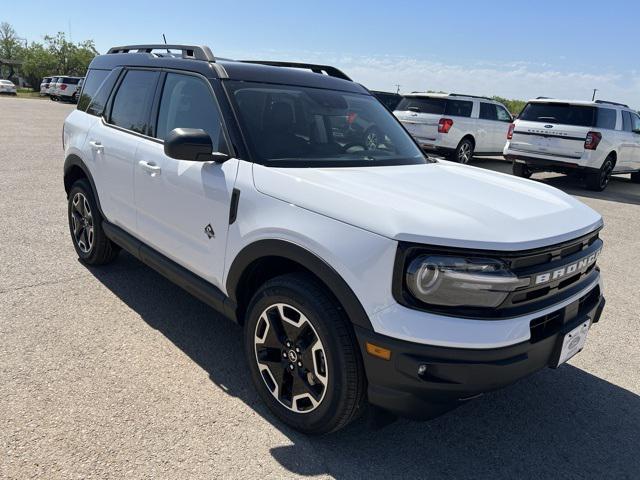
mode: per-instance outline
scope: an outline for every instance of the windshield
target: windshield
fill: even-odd
[[[594,125],[594,118],[595,108],[590,106],[574,105],[562,103],[531,103],[527,104],[518,119],[529,121],[561,124],[577,126],[590,127]]]
[[[426,163],[427,159],[392,114],[374,97],[362,94],[297,86],[265,84],[249,82],[232,81],[228,84],[248,141],[257,161],[268,165],[297,167],[344,166],[375,166]]]

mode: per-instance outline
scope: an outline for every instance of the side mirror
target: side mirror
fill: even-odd
[[[167,156],[175,159],[193,161],[199,162],[214,161],[221,163],[229,159],[229,154],[222,152],[213,152],[213,146],[211,138],[207,132],[201,129],[181,128],[177,128],[169,132],[164,142],[164,151]]]

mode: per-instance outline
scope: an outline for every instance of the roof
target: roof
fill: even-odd
[[[629,106],[624,104],[610,101],[602,100],[589,101],[579,100],[560,99],[546,98],[537,98],[529,100],[529,103],[561,103],[574,105],[589,106],[606,106],[612,108],[624,108],[632,110]]]
[[[236,80],[295,85],[368,94],[368,89],[348,79],[346,75],[334,67],[323,65],[316,65],[280,62],[266,62],[260,63],[214,58],[210,50],[206,47],[175,45],[137,45],[125,47],[114,47],[106,54],[95,57],[90,64],[89,69],[112,69],[123,66],[154,67],[189,71],[199,73],[208,78],[217,78],[223,80]],[[165,51],[170,50],[182,50],[182,54],[173,54]],[[152,53],[156,49],[161,53]],[[321,71],[326,73],[315,73]]]
[[[494,99],[487,97],[467,94],[451,93],[420,92],[412,92],[403,95],[408,97],[412,96],[417,97],[443,98],[452,98],[450,97],[459,98],[464,98],[481,99],[490,102],[497,103],[501,103]]]

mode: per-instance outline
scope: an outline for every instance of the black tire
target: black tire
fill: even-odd
[[[513,162],[512,169],[513,175],[519,177],[528,179],[532,176],[532,172],[531,171],[527,165],[523,163]]]
[[[355,336],[339,304],[318,281],[308,274],[296,273],[277,277],[265,283],[252,298],[245,322],[245,353],[253,381],[258,393],[273,413],[282,421],[291,427],[307,434],[325,434],[341,429],[355,419],[363,411],[365,404],[366,379]],[[282,318],[297,318],[298,327]],[[315,405],[310,401],[312,393],[306,393],[311,391],[316,399]],[[301,393],[309,397],[295,400]],[[266,363],[258,362],[258,357]],[[319,375],[323,369],[325,375]]]
[[[593,191],[603,191],[608,184],[615,164],[614,160],[612,156],[608,156],[599,170],[587,173],[585,177],[586,188]]]
[[[73,184],[68,196],[68,218],[70,233],[74,247],[81,261],[88,265],[102,265],[113,261],[119,252],[119,247],[107,238],[102,228],[102,217],[96,203],[94,195],[89,183],[86,179],[80,179]]]
[[[631,174],[631,181],[634,183],[640,183],[640,172],[636,172]]]
[[[453,160],[459,163],[466,164],[473,158],[474,150],[474,142],[469,138],[463,138],[458,145],[455,151],[453,156]]]

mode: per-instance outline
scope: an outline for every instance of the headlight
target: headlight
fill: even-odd
[[[506,299],[510,292],[529,284],[530,279],[521,279],[508,270],[506,266],[498,260],[492,259],[453,257],[433,255],[421,255],[413,260],[409,265],[406,272],[406,284],[411,294],[418,300],[427,304],[446,306],[497,307]]]

